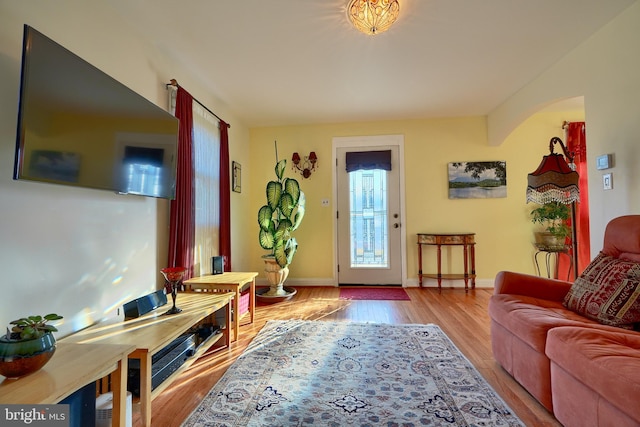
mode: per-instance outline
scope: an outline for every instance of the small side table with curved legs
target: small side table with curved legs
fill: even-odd
[[[534,258],[537,274],[541,276],[540,266],[538,260],[538,255],[544,254],[544,258],[546,267],[547,278],[551,278],[558,279],[558,268],[560,256],[562,254],[566,255],[569,259],[569,268],[567,274],[567,281],[570,280],[571,273],[574,267],[571,252],[572,247],[570,245],[566,245],[563,247],[548,247],[536,245],[537,250],[534,256]],[[551,274],[551,268],[553,264],[553,277]],[[552,265],[552,258],[554,259]]]
[[[471,289],[475,289],[475,281],[476,277],[475,266],[475,233],[417,233],[418,253],[419,286],[422,287],[423,277],[437,279],[439,292],[441,292],[441,283],[443,278],[451,280],[460,279],[464,280],[465,292],[469,289],[468,283],[471,279]],[[463,246],[463,258],[464,274],[442,274],[442,262],[441,247],[444,246]],[[423,274],[422,265],[422,245],[435,245],[437,248],[437,274]],[[468,263],[471,263],[471,272],[469,273]]]

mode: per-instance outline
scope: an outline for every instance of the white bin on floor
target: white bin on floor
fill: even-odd
[[[96,399],[96,427],[112,427],[112,419],[113,397],[111,392],[110,392],[99,395]],[[126,427],[132,427],[132,396],[131,392],[127,392],[126,407]]]

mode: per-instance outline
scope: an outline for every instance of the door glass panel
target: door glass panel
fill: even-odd
[[[351,268],[389,268],[388,254],[389,250],[387,218],[387,171],[377,169],[375,170],[360,170],[349,173],[350,225],[350,260]]]

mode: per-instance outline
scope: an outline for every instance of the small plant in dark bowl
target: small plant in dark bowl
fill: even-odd
[[[18,319],[10,322],[11,325],[14,325],[10,331],[7,327],[7,333],[6,338],[13,341],[20,340],[27,340],[42,337],[45,333],[56,332],[59,330],[52,325],[47,324],[47,322],[62,319],[63,317],[54,313],[52,313],[44,316],[36,315]]]
[[[10,378],[17,378],[34,372],[42,368],[52,357],[56,349],[56,341],[53,333],[59,330],[54,326],[47,323],[64,317],[53,313],[44,316],[36,315],[21,318],[10,322],[11,329],[7,328],[7,334],[0,337],[0,375]]]

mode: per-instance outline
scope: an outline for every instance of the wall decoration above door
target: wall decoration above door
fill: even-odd
[[[507,196],[506,161],[484,161],[482,162],[452,162],[448,164],[448,179],[449,199],[484,198],[504,198]]]

